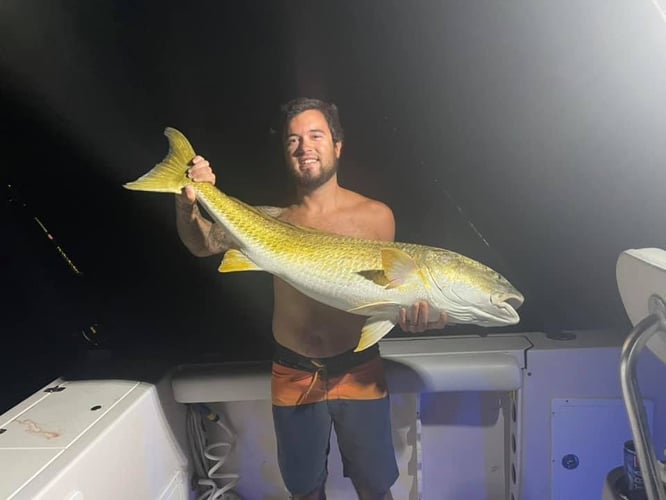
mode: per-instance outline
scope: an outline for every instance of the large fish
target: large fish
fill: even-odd
[[[430,321],[436,320],[445,311],[450,323],[489,326],[511,325],[520,322],[516,310],[524,301],[523,295],[498,273],[476,261],[449,250],[407,243],[376,241],[337,235],[297,226],[272,217],[259,210],[221,192],[212,184],[191,181],[186,175],[188,164],[196,154],[184,135],[171,127],[164,130],[170,147],[163,161],[137,180],[123,185],[129,190],[180,193],[185,185],[193,185],[199,201],[213,219],[222,225],[235,245],[225,253],[219,268],[219,272],[265,271],[277,276],[311,298],[335,308],[355,314],[367,316],[356,351],[364,350],[377,342],[398,323],[400,309],[425,299],[430,305]]]

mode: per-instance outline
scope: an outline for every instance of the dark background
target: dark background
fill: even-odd
[[[178,127],[215,167],[220,189],[253,204],[283,204],[289,193],[281,155],[279,105],[296,96],[312,96],[337,102],[346,133],[340,176],[341,184],[390,204],[396,215],[398,240],[450,248],[498,269],[526,295],[521,324],[510,331],[629,328],[615,284],[615,262],[622,249],[665,245],[666,75],[666,25],[652,1],[621,0],[535,1],[294,1],[196,2],[50,1],[2,0],[0,4],[0,124],[3,199],[0,224],[3,299],[1,309],[2,411],[67,370],[112,358],[134,369],[162,358],[174,363],[196,360],[256,360],[270,357],[271,280],[265,273],[217,274],[218,257],[199,259],[188,254],[175,233],[173,196],[125,191],[120,185],[141,175],[166,154],[165,126]],[[436,334],[506,332],[452,327]],[[56,247],[57,243],[83,276],[76,275]],[[57,240],[48,240],[35,216]]]

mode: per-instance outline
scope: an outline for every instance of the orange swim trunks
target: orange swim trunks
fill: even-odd
[[[380,399],[387,396],[387,391],[383,364],[377,344],[359,353],[350,351],[328,358],[307,358],[277,344],[273,361],[271,387],[273,406],[295,406],[336,399],[361,400],[369,400]]]

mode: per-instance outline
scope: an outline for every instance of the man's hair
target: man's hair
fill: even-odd
[[[318,110],[323,114],[328,124],[334,142],[343,142],[344,134],[341,124],[337,107],[335,104],[312,98],[301,97],[292,100],[281,106],[283,117],[283,139],[285,139],[290,121],[297,115],[308,110]]]

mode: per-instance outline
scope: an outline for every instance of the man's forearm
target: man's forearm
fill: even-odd
[[[220,227],[203,217],[196,202],[192,204],[177,197],[176,198],[176,222],[178,235],[184,244],[192,254],[201,257],[209,256],[226,251],[229,247],[229,243],[226,240],[224,233]]]

